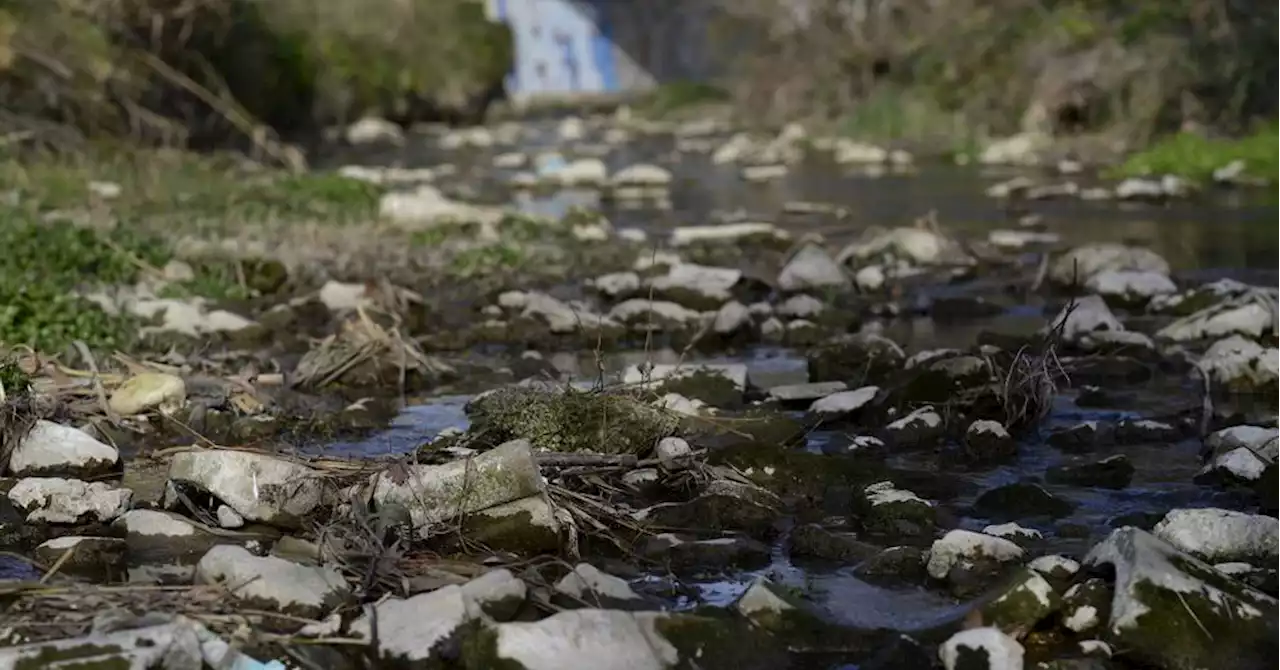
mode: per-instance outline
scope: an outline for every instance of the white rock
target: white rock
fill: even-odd
[[[887,162],[890,157],[890,152],[881,147],[861,142],[848,138],[841,137],[835,140],[833,148],[833,160],[839,164],[878,164]]]
[[[1075,341],[1096,331],[1123,331],[1124,327],[1099,295],[1089,295],[1076,299],[1063,308],[1044,329],[1045,331],[1061,327],[1063,337],[1068,341]]]
[[[245,524],[244,518],[228,505],[223,504],[218,506],[216,513],[217,520],[220,527],[230,529],[242,528]]]
[[[883,258],[892,258],[923,266],[934,265],[971,264],[973,260],[956,241],[938,232],[914,227],[900,227],[885,231],[879,232],[866,239],[851,243],[842,250],[837,259],[837,263],[864,266],[866,261]]]
[[[1259,480],[1265,473],[1267,467],[1275,460],[1269,461],[1263,460],[1253,451],[1245,447],[1241,447],[1215,455],[1198,475],[1208,475],[1215,472],[1224,472],[1237,479],[1251,482]]]
[[[626,186],[665,186],[671,183],[672,175],[670,171],[655,165],[641,163],[629,166],[615,173],[612,179],[612,184]]]
[[[727,335],[737,332],[751,323],[751,316],[748,308],[737,301],[730,301],[721,306],[717,312],[713,324],[713,330],[718,334]]]
[[[1054,577],[1062,575],[1073,576],[1079,572],[1080,566],[1078,561],[1059,555],[1045,555],[1037,558],[1028,563],[1028,567],[1044,575]]]
[[[698,416],[705,413],[712,413],[712,408],[709,408],[705,402],[697,399],[690,399],[682,395],[675,393],[668,393],[652,403],[656,406],[681,414],[692,416]]]
[[[584,122],[581,118],[570,116],[562,120],[557,128],[557,132],[561,139],[573,141],[582,139],[586,133],[586,126]]]
[[[1200,509],[1173,509],[1153,529],[1153,534],[1179,549],[1210,563],[1239,561],[1272,566],[1280,559],[1280,521],[1273,517],[1213,508]]]
[[[656,631],[655,623],[666,615],[654,613],[633,613],[615,610],[578,609],[562,612],[535,622],[509,622],[495,626],[497,659],[511,661],[528,670],[564,670],[568,668],[591,668],[595,670],[665,670],[680,661],[678,651]]]
[[[1170,266],[1164,258],[1149,249],[1112,243],[1096,243],[1076,247],[1056,260],[1050,268],[1050,278],[1056,283],[1062,285],[1083,284],[1099,273],[1109,270],[1145,271],[1167,276],[1170,272]]]
[[[862,408],[876,398],[880,391],[878,386],[866,386],[854,390],[837,392],[817,400],[810,406],[808,411],[816,415],[838,415],[852,413]]]
[[[1159,272],[1135,270],[1104,270],[1088,278],[1083,285],[1086,289],[1104,297],[1112,297],[1134,302],[1141,301],[1148,301],[1156,296],[1177,293],[1177,287],[1169,277]]]
[[[828,382],[813,382],[775,386],[769,389],[768,394],[771,399],[782,402],[815,401],[846,390],[847,386],[844,382],[836,381]]]
[[[336,312],[351,310],[367,305],[371,302],[367,290],[367,283],[347,283],[329,280],[321,288],[318,295],[319,300],[331,311]]]
[[[805,318],[816,317],[827,308],[823,302],[807,294],[799,294],[790,297],[779,306],[776,311],[780,316],[795,318]]]
[[[108,522],[124,513],[128,509],[133,493],[130,489],[113,487],[103,482],[88,483],[80,480],[56,478],[28,477],[20,480],[9,490],[8,499],[15,508],[24,514],[27,523],[74,524],[101,522]]]
[[[677,467],[692,454],[692,449],[686,440],[678,437],[667,437],[660,440],[654,449],[655,455],[661,464],[668,468]]]
[[[619,322],[632,324],[638,328],[651,328],[660,330],[666,325],[677,327],[686,327],[699,323],[702,318],[702,313],[670,301],[650,300],[643,298],[634,298],[621,302],[610,309],[608,317]]]
[[[955,565],[972,562],[984,558],[1006,563],[1022,560],[1024,550],[1008,540],[981,533],[957,529],[948,532],[945,536],[934,542],[931,548],[927,569],[930,576],[936,579],[945,579]]]
[[[385,119],[373,117],[363,117],[346,128],[344,135],[347,143],[354,145],[381,143],[397,145],[403,145],[405,138],[400,126]]]
[[[589,604],[602,605],[598,600],[610,601],[642,601],[640,597],[625,580],[603,572],[589,563],[580,563],[553,586],[554,590],[576,598]]]
[[[877,506],[900,503],[910,503],[922,505],[928,507],[933,507],[932,503],[919,497],[914,492],[897,488],[892,481],[883,481],[865,487],[863,492],[867,500],[873,507]]]
[[[1052,140],[1043,134],[1037,133],[1022,133],[993,141],[984,147],[978,158],[980,163],[991,165],[1034,165],[1039,163],[1039,153],[1051,146]]]
[[[777,240],[789,239],[789,235],[773,224],[761,222],[740,222],[731,224],[678,227],[671,232],[670,244],[674,247],[678,247],[707,242],[735,242],[750,238]]]
[[[813,244],[806,244],[787,260],[777,280],[778,288],[784,291],[819,290],[828,288],[845,289],[851,287],[851,281],[839,264],[821,247]]]
[[[620,324],[593,312],[588,306],[576,304],[571,305],[542,292],[533,291],[526,293],[511,292],[500,294],[499,299],[500,306],[522,310],[521,317],[544,322],[552,334],[564,334],[582,331],[593,332],[601,328],[619,328]],[[518,295],[507,295],[513,293]]]
[[[338,604],[350,589],[341,574],[332,568],[300,565],[274,556],[260,557],[237,545],[219,545],[210,549],[196,566],[195,581],[201,584],[224,584],[233,599],[254,603],[261,603],[276,610],[293,612],[301,616],[315,616]]]
[[[1009,523],[990,525],[984,527],[982,531],[985,534],[1009,540],[1035,540],[1042,539],[1043,535],[1037,530],[1023,527],[1014,522],[1007,522]]]
[[[1248,301],[1236,300],[1214,305],[1174,321],[1157,332],[1158,337],[1175,341],[1191,341],[1237,335],[1258,339],[1268,332],[1276,332],[1277,324],[1274,299],[1267,305],[1262,304],[1266,299]]]
[[[176,453],[169,463],[168,478],[172,482],[190,485],[212,494],[247,520],[287,527],[297,527],[321,502],[325,485],[320,473],[302,464],[260,453],[225,449],[201,449]]]
[[[1234,335],[1211,344],[1197,365],[1207,373],[1214,384],[1237,390],[1248,390],[1261,389],[1275,384],[1280,377],[1280,354],[1275,347],[1265,348],[1238,335]]]
[[[1225,452],[1243,447],[1270,456],[1274,461],[1275,455],[1275,441],[1280,433],[1274,428],[1267,428],[1249,425],[1238,425],[1216,431],[1205,438],[1205,448],[1214,452]],[[1268,447],[1273,451],[1268,453]]]
[[[18,444],[11,454],[8,471],[12,476],[23,477],[46,475],[71,475],[89,477],[114,470],[119,464],[119,454],[116,448],[101,442],[79,429],[40,419]]]
[[[604,275],[596,278],[593,283],[594,287],[601,292],[611,297],[632,293],[640,289],[641,283],[639,275],[634,272],[618,272]]]
[[[965,670],[981,668],[985,670],[1022,670],[1024,666],[1024,649],[1016,640],[996,628],[990,627],[968,629],[955,634],[942,644],[939,654],[946,670]],[[961,658],[971,659],[984,653],[986,658],[986,666],[972,666],[973,661],[963,666],[959,664]]]
[[[762,614],[777,614],[796,609],[794,605],[776,592],[771,582],[765,577],[757,577],[740,597],[734,602],[733,609],[746,618],[755,618]]]
[[[780,342],[785,337],[786,329],[786,325],[779,319],[775,317],[769,317],[760,324],[760,331],[762,339],[767,342]]]
[[[627,385],[638,385],[647,381],[654,382],[670,379],[678,379],[700,374],[720,375],[732,382],[737,389],[745,390],[748,379],[748,367],[741,363],[714,364],[710,363],[692,363],[683,365],[671,364],[657,364],[649,366],[647,370],[638,365],[629,366],[624,372],[622,382]]]
[[[509,152],[496,155],[493,160],[493,167],[501,169],[517,169],[522,167],[528,162],[527,155],[517,152]]]
[[[721,303],[731,298],[731,289],[742,279],[742,272],[736,269],[705,266],[687,263],[683,263],[671,267],[666,275],[652,278],[648,283],[656,291],[669,291],[678,289],[691,292],[708,300]]]
[[[864,291],[875,291],[883,287],[887,279],[883,269],[877,265],[872,265],[859,269],[855,274],[854,280],[857,286]]]

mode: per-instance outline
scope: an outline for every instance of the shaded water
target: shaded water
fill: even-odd
[[[1012,211],[984,195],[986,187],[1015,175],[1014,171],[929,165],[911,174],[891,174],[810,161],[774,182],[750,183],[740,179],[738,166],[714,166],[705,154],[676,153],[671,137],[647,137],[625,145],[561,145],[550,124],[533,128],[519,150],[533,153],[553,148],[567,155],[601,155],[611,172],[637,162],[653,162],[675,173],[670,210],[622,208],[591,190],[568,190],[546,195],[511,195],[501,186],[515,171],[491,169],[492,152],[440,153],[427,138],[394,156],[379,156],[377,163],[417,167],[452,161],[460,166],[458,177],[440,184],[494,203],[510,203],[529,213],[558,216],[578,205],[602,210],[618,228],[635,227],[651,233],[729,218],[773,221],[796,234],[817,230],[835,243],[853,237],[870,225],[899,226],[933,210],[944,227],[961,235],[984,236],[989,230],[1018,227],[1017,219],[1032,212],[1066,244],[1101,241],[1125,241],[1150,247],[1168,259],[1178,275],[1187,278],[1230,276],[1268,285],[1276,283],[1277,233],[1274,194],[1236,194],[1165,205],[1137,205],[1069,200],[1031,202]],[[1019,522],[1044,533],[1048,552],[1079,556],[1123,515],[1162,514],[1172,507],[1226,504],[1228,495],[1191,483],[1200,463],[1198,440],[1187,440],[1171,445],[1118,447],[1104,455],[1125,453],[1137,469],[1132,485],[1122,490],[1047,485],[1048,489],[1078,505],[1073,514],[1050,525]],[[803,590],[816,608],[837,621],[863,627],[918,628],[955,614],[956,602],[919,588],[889,589],[867,583],[852,575],[852,566],[796,566],[788,557],[783,536],[767,569],[694,583],[702,603],[729,604],[758,573]],[[1039,434],[1022,438],[1017,462],[975,472],[956,471],[926,452],[893,456],[888,464],[914,483],[947,480],[945,487],[956,493],[943,506],[960,513],[959,526],[980,531],[990,520],[962,515],[979,493],[994,486],[1042,476],[1046,469],[1071,459],[1044,442],[1050,429],[1086,421],[1165,415],[1183,409],[1197,397],[1188,384],[1140,389],[1125,408],[1109,410],[1079,408],[1072,390],[1055,397],[1052,414]],[[993,317],[943,323],[927,317],[900,319],[883,324],[886,332],[910,353],[931,348],[971,346],[981,330],[1026,331],[1041,327],[1045,317],[1040,306],[1020,305]],[[407,452],[447,428],[466,428],[465,397],[449,396],[406,409],[390,428],[365,440],[329,445],[329,452],[344,455],[377,455]],[[782,349],[759,348],[736,358],[685,359],[689,362],[747,362],[753,384],[763,387],[808,380],[803,358]],[[542,352],[563,373],[579,380],[594,376],[595,362],[583,352]],[[674,363],[674,352],[615,354],[605,361],[611,375],[642,359]],[[826,203],[841,213],[789,214],[787,202]],[[1065,537],[1057,532],[1065,524],[1080,524],[1086,532]],[[816,452],[831,434],[812,434],[810,448]],[[674,608],[698,604],[677,598]],[[1086,186],[1090,178],[1071,177]]]

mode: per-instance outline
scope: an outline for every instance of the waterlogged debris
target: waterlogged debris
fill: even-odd
[[[371,477],[369,497],[375,508],[398,504],[408,509],[415,530],[424,537],[433,531],[432,526],[458,515],[467,514],[542,493],[544,483],[529,442],[525,440],[514,440],[472,458],[460,460],[440,466],[397,464]]]
[[[1119,528],[1089,553],[1084,562],[1088,566],[1108,565],[1115,570],[1115,588],[1107,631],[1108,639],[1121,657],[1134,662],[1175,670],[1215,667],[1228,667],[1243,670],[1268,668],[1274,665],[1274,641],[1277,635],[1277,600],[1236,581],[1148,533],[1133,527]]]
[[[337,385],[356,388],[413,386],[419,388],[433,385],[455,373],[454,369],[445,362],[424,353],[418,345],[395,330],[390,330],[377,323],[363,310],[342,322],[339,332],[326,338],[308,350],[299,362],[291,382],[296,388],[315,389]]]
[[[119,465],[119,453],[117,449],[100,441],[75,427],[67,426],[41,419],[36,421],[29,431],[11,452],[6,469],[10,475],[20,477],[47,476],[67,476],[87,479],[117,471]]]
[[[305,465],[281,458],[255,452],[223,449],[196,449],[175,454],[170,462],[168,476],[170,482],[179,487],[191,487],[214,496],[245,519],[287,528],[299,527],[322,502],[323,486],[320,473]],[[182,502],[177,496],[166,494],[166,507],[173,509]]]

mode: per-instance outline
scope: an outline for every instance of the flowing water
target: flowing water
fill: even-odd
[[[600,208],[618,228],[635,227],[651,233],[733,217],[778,222],[796,235],[814,231],[837,243],[870,226],[901,226],[933,210],[948,232],[981,237],[991,230],[1017,228],[1017,220],[1031,212],[1066,243],[1120,241],[1145,245],[1169,259],[1177,278],[1198,280],[1226,276],[1273,286],[1276,281],[1277,236],[1274,194],[1230,194],[1214,199],[1154,206],[1072,200],[1040,201],[1012,212],[984,194],[986,187],[1017,174],[1013,171],[934,165],[903,175],[810,161],[774,181],[752,184],[741,179],[736,166],[714,166],[706,154],[678,153],[671,137],[649,137],[624,145],[580,144],[561,147],[550,124],[533,125],[518,150],[531,154],[548,150],[601,156],[612,172],[636,162],[658,163],[675,173],[670,209],[626,209],[604,200],[594,190],[566,190],[547,195],[508,195],[501,186],[514,171],[492,169],[490,152],[441,153],[426,139],[393,155],[363,156],[365,162],[417,167],[452,161],[460,167],[458,176],[441,184],[490,202],[510,204],[530,213],[558,216],[577,206]],[[1114,448],[1131,459],[1137,470],[1131,486],[1120,490],[1055,486],[1046,487],[1078,505],[1072,516],[1048,525],[1021,522],[1046,534],[1047,551],[1079,556],[1122,516],[1161,515],[1172,507],[1224,504],[1228,495],[1191,483],[1200,464],[1198,439],[1169,445]],[[857,579],[848,565],[792,564],[784,536],[775,547],[773,564],[763,570],[722,576],[695,584],[703,604],[729,604],[759,573],[802,590],[817,609],[835,621],[862,627],[921,628],[955,614],[957,602],[920,588],[883,588]],[[964,509],[982,490],[1045,473],[1045,469],[1064,461],[1062,453],[1044,443],[1048,430],[1085,421],[1168,415],[1198,403],[1196,390],[1190,382],[1140,389],[1118,408],[1102,410],[1077,407],[1074,390],[1063,389],[1041,433],[1023,438],[1016,463],[973,472],[953,471],[929,454],[912,453],[891,458],[888,465],[905,476],[917,493],[928,499],[934,485],[952,509]],[[925,316],[886,322],[883,330],[910,353],[931,348],[971,346],[983,329],[1032,331],[1045,323],[1042,305],[1018,305],[996,316],[942,322]],[[361,441],[327,445],[326,451],[338,455],[379,455],[407,452],[445,429],[466,429],[465,397],[447,395],[407,408],[388,429]],[[732,359],[685,359],[747,363],[753,383],[762,387],[808,380],[803,356],[783,349],[762,347]],[[557,369],[575,379],[591,379],[596,367],[590,352],[542,352]],[[647,357],[662,363],[677,356],[671,351],[612,355],[605,364],[611,374]],[[959,526],[980,531],[990,520],[961,516]],[[812,434],[808,448],[817,452],[832,434]],[[670,602],[674,608],[699,604],[684,597]],[[798,209],[825,209],[825,214],[787,214]],[[1058,533],[1059,529],[1081,526],[1086,532]],[[824,203],[825,207],[787,206],[796,203]],[[637,587],[657,577],[638,578]]]

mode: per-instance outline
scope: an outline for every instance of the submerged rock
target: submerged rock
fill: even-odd
[[[887,337],[867,333],[842,335],[822,343],[807,353],[808,369],[811,382],[844,381],[854,388],[885,379],[903,366],[906,356],[901,347]]]
[[[1249,670],[1274,667],[1277,632],[1277,600],[1236,581],[1148,533],[1132,527],[1118,529],[1089,553],[1084,564],[1091,566],[1109,565],[1115,571],[1115,589],[1106,639],[1123,659],[1172,670],[1192,670],[1215,667]]]
[[[769,564],[771,548],[763,543],[746,537],[732,536],[702,540],[687,539],[671,533],[663,533],[649,538],[642,547],[640,553],[647,558],[661,562],[671,569],[682,572],[713,570],[720,570],[733,567],[744,569],[754,569]]]
[[[1177,287],[1166,274],[1153,271],[1131,270],[1104,270],[1088,278],[1084,283],[1084,288],[1094,293],[1119,304],[1140,306],[1145,305],[1157,296],[1176,293]]]
[[[324,491],[320,473],[302,464],[261,453],[226,449],[198,449],[178,453],[172,457],[168,472],[169,482],[179,486],[189,486],[210,494],[230,507],[244,519],[289,528],[299,527],[308,515],[320,505]],[[173,508],[180,501],[166,494],[166,507]]]
[[[8,473],[18,477],[52,477],[63,476],[89,479],[116,471],[119,467],[119,454],[116,448],[106,444],[76,428],[44,420],[38,420],[27,435],[14,448],[8,463]]]
[[[860,521],[865,530],[870,533],[894,536],[919,536],[932,535],[936,514],[933,504],[919,497],[910,491],[898,488],[890,481],[883,481],[866,487],[863,491],[865,502]]]
[[[1135,472],[1135,468],[1126,455],[1118,454],[1098,461],[1076,464],[1070,464],[1050,467],[1046,472],[1045,479],[1048,483],[1115,489],[1122,489],[1128,487]]]
[[[220,545],[212,548],[198,562],[195,573],[195,582],[205,584],[224,584],[233,599],[253,606],[311,618],[315,618],[341,603],[350,590],[340,573],[331,568],[301,565],[275,556],[258,557],[241,547],[232,545]]]
[[[932,406],[925,406],[917,409],[905,416],[886,425],[883,431],[884,440],[893,447],[904,448],[913,448],[931,446],[943,438],[945,427],[941,416]]]

